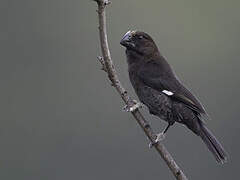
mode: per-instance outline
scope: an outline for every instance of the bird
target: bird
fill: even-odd
[[[156,44],[150,35],[142,31],[133,30],[135,31],[128,31],[122,38],[120,42],[121,45],[126,48],[125,52],[128,66],[129,79],[141,103],[147,106],[150,114],[154,115],[167,122],[168,124],[164,131],[158,134],[155,143],[157,143],[165,138],[166,133],[171,126],[176,122],[184,125],[203,140],[209,150],[214,156],[217,162],[222,164],[227,162],[227,154],[223,147],[214,135],[207,127],[205,120],[208,115],[205,109],[198,99],[186,88],[177,76],[175,72],[167,61],[165,57],[161,55]]]

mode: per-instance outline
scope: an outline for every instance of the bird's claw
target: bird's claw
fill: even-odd
[[[156,143],[150,142],[148,146],[150,150],[155,144]]]
[[[165,137],[165,133],[161,133],[157,134],[157,139],[156,137],[155,142],[159,142],[165,139],[166,135]]]
[[[155,140],[153,141],[155,142],[150,142],[149,144],[149,148],[151,148],[159,142],[165,139],[165,137],[166,137],[164,133],[160,133],[158,134],[157,135],[157,136]]]
[[[137,109],[142,107],[142,104],[141,103],[136,101],[137,100],[132,100],[132,105],[130,106],[127,105],[123,107],[123,111],[128,112],[132,112],[136,110]]]

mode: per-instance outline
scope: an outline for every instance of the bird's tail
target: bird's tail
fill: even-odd
[[[201,129],[200,134],[199,134],[203,141],[207,146],[208,148],[213,154],[217,162],[222,164],[226,162],[227,162],[227,155],[224,149],[220,143],[212,133],[204,124],[205,123],[200,122],[200,125]]]

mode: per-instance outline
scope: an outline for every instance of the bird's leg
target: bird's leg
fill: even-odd
[[[158,134],[157,135],[157,139],[156,137],[155,143],[156,143],[165,139],[167,130],[168,130],[171,125],[169,122],[168,126],[164,129],[164,131]]]
[[[167,130],[168,130],[171,125],[170,122],[167,127],[163,130],[163,132],[156,134],[157,136],[154,142],[153,143],[151,142],[150,141],[149,148],[153,148],[151,147],[157,144],[157,143],[165,139]]]
[[[123,107],[123,111],[130,112],[132,112],[136,110],[137,109],[142,107],[142,104],[141,103],[136,101],[137,100],[130,100],[130,104],[129,102],[130,105],[127,105]]]
[[[171,125],[170,122],[167,127],[164,129],[163,134],[165,134]]]

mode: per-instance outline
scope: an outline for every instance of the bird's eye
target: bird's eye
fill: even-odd
[[[142,35],[137,38],[142,39],[143,39],[143,36]]]

